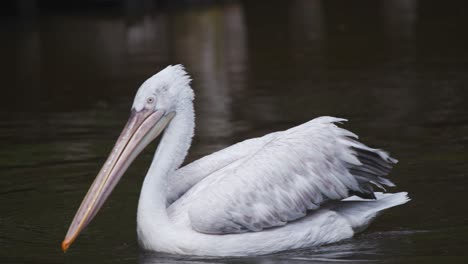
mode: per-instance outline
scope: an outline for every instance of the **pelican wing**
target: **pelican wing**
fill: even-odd
[[[263,147],[267,143],[279,133],[275,132],[264,136],[260,138],[254,138],[243,141],[211,154],[197,160],[177,170],[171,177],[167,187],[167,204],[169,205],[178,199],[196,184],[206,177],[224,169]]]
[[[233,162],[213,172],[198,183],[175,203],[174,207],[180,206],[185,207],[191,227],[198,232],[216,234],[239,233],[251,231],[260,231],[266,228],[280,226],[305,216],[308,210],[316,210],[326,200],[340,200],[354,194],[367,198],[374,198],[372,186],[394,186],[388,179],[384,178],[389,172],[396,161],[380,150],[370,148],[357,141],[356,135],[333,124],[333,123],[347,120],[330,117],[320,117],[301,125],[282,132],[267,135],[261,146]]]

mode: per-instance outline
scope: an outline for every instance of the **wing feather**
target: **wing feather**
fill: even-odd
[[[254,138],[243,141],[211,154],[197,160],[179,169],[172,175],[167,187],[167,204],[169,205],[178,199],[196,184],[206,177],[215,174],[216,172],[231,166],[251,153],[256,151],[261,148],[277,135],[276,133],[272,133],[260,138]]]
[[[208,176],[197,184],[181,199],[187,208],[189,221],[193,229],[199,232],[214,234],[239,233],[251,231],[260,231],[266,228],[280,226],[305,216],[309,210],[317,209],[327,200],[340,200],[355,194],[365,198],[373,198],[373,187],[394,186],[386,177],[392,166],[396,161],[383,151],[370,148],[357,141],[356,135],[333,124],[347,120],[330,117],[320,117],[301,125],[282,132],[277,132],[254,151],[242,151],[249,154],[239,159],[235,163],[225,167]]]

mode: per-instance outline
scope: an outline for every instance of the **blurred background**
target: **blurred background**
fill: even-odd
[[[387,261],[405,263],[460,263],[468,260],[468,212],[465,205],[468,182],[468,33],[467,1],[367,0],[215,1],[88,0],[84,1],[3,1],[0,5],[0,213],[0,263],[177,263],[191,260],[160,255],[149,255],[139,251],[136,238],[136,206],[142,181],[156,146],[149,147],[134,163],[100,213],[64,256],[59,246],[79,204],[111,148],[128,117],[134,94],[144,80],[170,64],[184,64],[193,79],[197,122],[196,133],[187,162],[245,139],[288,128],[322,115],[343,117],[351,120],[343,126],[358,134],[364,143],[387,150],[400,161],[391,175],[397,186],[388,191],[409,191],[412,200],[409,204],[386,211],[367,231],[350,240],[328,246],[284,253],[273,256],[224,260],[198,260],[194,262],[274,263]]]

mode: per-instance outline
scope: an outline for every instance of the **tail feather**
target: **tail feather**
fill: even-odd
[[[333,209],[335,211],[347,219],[355,232],[359,232],[366,228],[370,223],[378,214],[380,212],[386,209],[407,203],[410,199],[407,192],[391,193],[386,193],[374,192],[376,200],[366,200],[356,196],[353,196],[336,203]]]

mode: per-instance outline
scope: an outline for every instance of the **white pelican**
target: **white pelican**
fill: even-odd
[[[396,160],[381,150],[370,148],[357,141],[357,135],[333,125],[346,120],[332,117],[320,117],[287,130],[244,141],[200,159],[179,169],[191,144],[194,128],[193,91],[190,86],[190,78],[181,65],[167,67],[144,82],[139,89],[133,103],[130,118],[103,167],[97,176],[77,212],[61,246],[65,252],[82,230],[89,224],[135,157],[164,130],[163,135],[143,184],[138,206],[137,229],[140,246],[147,250],[177,254],[207,256],[239,256],[267,254],[287,250],[326,244],[352,237],[354,233],[363,230],[377,214],[384,209],[406,203],[409,199],[404,192],[390,194],[374,193],[372,186],[395,186],[386,177]]]

